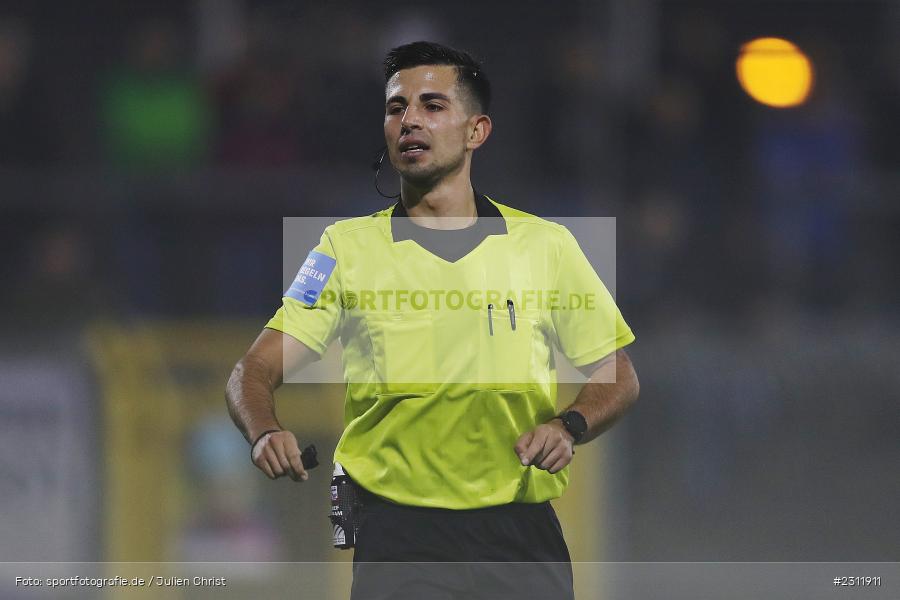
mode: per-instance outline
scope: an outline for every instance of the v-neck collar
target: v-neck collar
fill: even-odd
[[[507,224],[500,211],[486,196],[479,194],[476,189],[474,196],[477,214],[479,218],[472,227],[478,227],[484,231],[481,239],[490,235],[508,234]],[[391,233],[393,242],[421,239],[422,235],[435,231],[442,232],[444,230],[433,230],[416,225],[409,219],[408,214],[401,200],[398,200],[391,213]],[[481,217],[489,217],[482,223]],[[453,231],[464,231],[462,230],[449,230]]]

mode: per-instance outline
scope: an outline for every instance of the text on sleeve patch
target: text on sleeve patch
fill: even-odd
[[[314,305],[325,286],[333,271],[337,260],[327,255],[314,250],[310,252],[284,296],[292,298],[308,306]]]

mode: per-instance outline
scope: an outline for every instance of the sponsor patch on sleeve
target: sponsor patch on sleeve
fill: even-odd
[[[297,276],[283,296],[292,298],[308,306],[313,306],[322,292],[336,265],[336,260],[328,255],[312,250],[299,270]]]

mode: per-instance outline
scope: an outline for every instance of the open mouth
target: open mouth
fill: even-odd
[[[429,150],[429,146],[426,144],[418,142],[406,142],[401,144],[399,148],[402,157],[406,158],[410,158],[418,156]]]

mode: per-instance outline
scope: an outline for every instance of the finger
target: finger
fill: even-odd
[[[564,454],[561,458],[556,461],[548,470],[551,474],[555,474],[570,464],[572,459],[571,455]]]
[[[285,475],[287,475],[293,480],[297,481],[299,476],[293,471],[289,460],[285,451],[284,442],[279,439],[273,440],[271,445],[274,453],[275,453],[278,463]]]
[[[528,447],[532,439],[533,435],[533,431],[529,431],[521,436],[517,441],[514,447],[517,454],[521,459]]]
[[[303,467],[303,462],[300,458],[300,447],[299,449],[295,443],[292,449],[289,444],[284,444],[288,449],[286,453],[288,460],[291,464],[291,467],[300,479],[302,481],[309,479],[309,475]]]
[[[542,429],[537,429],[529,445],[522,458],[523,465],[532,464],[534,460],[544,448],[547,436],[547,432]]]
[[[270,467],[263,453],[259,452],[254,460],[254,464],[261,470],[271,479],[275,479],[275,476]]]
[[[287,463],[286,470],[291,474],[291,478],[295,481],[306,481],[309,477],[306,471],[303,467],[303,462],[300,458],[300,449],[297,445],[297,439],[292,435],[284,440],[281,450]]]
[[[552,436],[548,436],[542,449],[537,456],[532,462],[537,468],[546,469],[545,465],[549,465],[556,460],[557,457],[552,455],[557,451],[558,447],[555,442]]]
[[[276,478],[281,477],[285,474],[276,454],[272,447],[268,445],[268,441],[263,443],[267,445],[263,450],[264,455]]]
[[[561,458],[565,451],[564,446],[558,445],[552,448],[547,448],[544,455],[540,460],[540,462],[534,462],[538,467],[545,470],[549,470],[549,467],[556,463]]]

